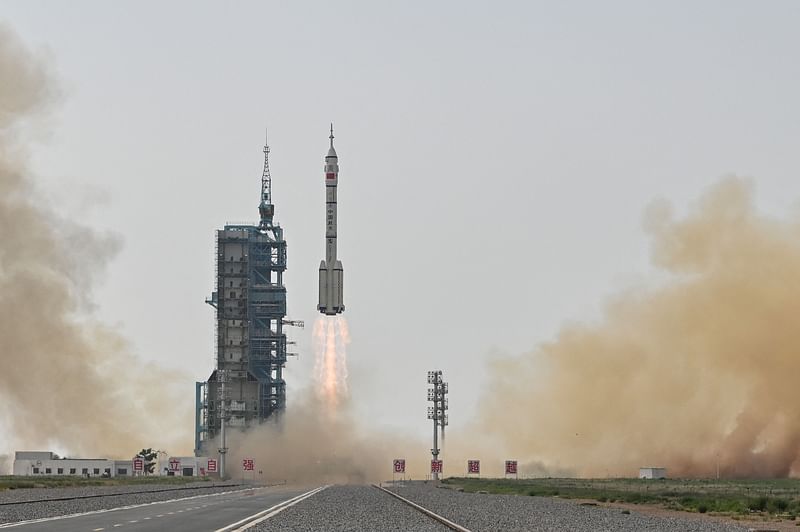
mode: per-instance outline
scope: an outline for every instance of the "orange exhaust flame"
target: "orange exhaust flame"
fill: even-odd
[[[327,408],[332,411],[348,399],[346,346],[350,341],[349,329],[346,320],[340,316],[335,317],[321,317],[315,322],[313,334],[314,342],[315,358],[314,378],[318,397]]]

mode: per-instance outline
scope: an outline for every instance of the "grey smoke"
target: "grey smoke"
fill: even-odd
[[[41,449],[57,446],[75,454],[101,454],[128,457],[144,446],[171,446],[174,451],[190,448],[191,414],[180,416],[164,408],[177,394],[162,383],[169,382],[158,368],[146,366],[131,355],[125,340],[90,314],[93,285],[119,248],[119,240],[63,218],[38,194],[26,161],[26,147],[35,131],[46,126],[47,113],[58,93],[45,61],[23,46],[9,28],[0,24],[0,347],[0,401],[3,405],[2,432],[12,446]],[[133,425],[131,419],[144,420]]]

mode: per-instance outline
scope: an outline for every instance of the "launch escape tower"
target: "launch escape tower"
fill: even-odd
[[[303,325],[286,319],[286,290],[282,280],[287,258],[286,245],[280,225],[273,222],[274,210],[271,194],[271,179],[269,171],[269,146],[265,143],[260,205],[260,221],[258,225],[228,224],[216,232],[216,290],[206,302],[216,309],[216,368],[206,382],[196,384],[196,430],[195,453],[215,451],[205,444],[219,435],[224,419],[226,427],[243,429],[279,417],[286,405],[285,384],[282,373],[287,357],[287,342],[284,325]]]

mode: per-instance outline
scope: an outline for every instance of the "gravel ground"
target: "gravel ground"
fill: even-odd
[[[212,487],[203,482],[203,487],[188,487],[175,490],[173,486],[158,485],[110,486],[7,490],[0,492],[0,523],[4,523],[91,511],[179,498],[203,495],[241,489],[241,487],[229,484],[217,484]],[[82,496],[105,495],[102,497],[62,501],[33,502],[9,505],[3,505],[3,503]],[[115,494],[135,492],[134,494],[120,495]]]
[[[421,531],[442,532],[448,529],[394,498],[370,486],[334,486],[326,489],[268,519],[252,528],[252,532],[277,531],[373,531],[377,532],[392,531]]]
[[[747,531],[748,528],[699,518],[650,516],[633,511],[624,515],[620,509],[606,508],[595,506],[582,506],[574,501],[553,498],[505,495],[470,494],[447,489],[437,489],[433,485],[415,482],[392,488],[398,494],[474,532],[487,531],[572,531],[576,532],[629,531],[721,532]]]

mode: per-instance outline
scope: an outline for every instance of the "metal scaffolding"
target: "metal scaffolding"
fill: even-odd
[[[287,260],[286,243],[281,226],[273,222],[274,208],[272,204],[268,157],[270,147],[264,146],[265,157],[259,208],[260,220],[259,225],[227,224],[216,233],[216,291],[205,301],[216,309],[216,343],[215,347],[216,369],[205,384],[204,401],[199,407],[196,452],[202,452],[202,442],[216,438],[222,430],[223,406],[226,426],[244,429],[267,420],[277,419],[286,406],[286,388],[282,373],[287,359],[287,341],[283,326],[290,322],[286,318],[286,290],[283,280]],[[219,397],[220,381],[217,370],[224,370],[227,380],[225,398]]]

